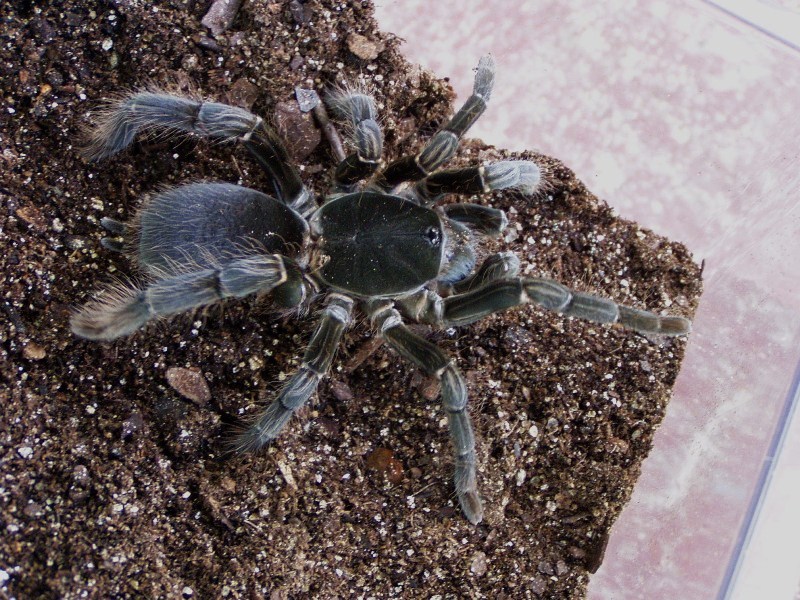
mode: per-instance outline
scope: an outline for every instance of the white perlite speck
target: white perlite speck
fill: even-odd
[[[519,469],[516,475],[516,483],[517,487],[518,487],[522,486],[525,480],[526,476],[527,475],[525,470],[523,469]]]

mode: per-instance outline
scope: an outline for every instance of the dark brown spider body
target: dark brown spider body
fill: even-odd
[[[242,187],[224,183],[198,183],[171,189],[157,195],[144,205],[138,216],[137,257],[143,268],[163,273],[183,270],[183,265],[202,268],[217,266],[221,260],[252,255],[254,251],[266,254],[278,254],[297,259],[302,255],[308,240],[308,226],[305,220],[292,208],[268,195],[255,190],[242,191]]]
[[[347,294],[365,298],[395,297],[419,290],[424,284],[437,278],[443,262],[444,230],[440,217],[432,210],[400,197],[374,192],[358,192],[338,197],[324,204],[311,218],[312,234],[318,237],[319,250],[323,256],[323,263],[317,274],[326,287]]]

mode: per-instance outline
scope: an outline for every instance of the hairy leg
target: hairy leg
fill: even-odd
[[[146,287],[121,286],[107,290],[104,298],[89,302],[71,317],[71,329],[75,334],[85,338],[99,340],[111,340],[132,333],[154,318],[180,313],[190,309],[215,303],[225,298],[240,298],[256,292],[268,292],[279,286],[286,285],[303,287],[301,271],[291,259],[280,255],[260,255],[233,260],[216,269],[205,269],[178,274],[157,280]]]
[[[609,299],[574,291],[553,280],[542,278],[512,278],[495,280],[466,292],[443,298],[431,293],[419,299],[411,315],[421,321],[444,327],[470,324],[490,314],[528,303],[533,303],[545,308],[562,314],[600,323],[616,323],[640,333],[675,336],[688,334],[691,330],[691,322],[683,317],[668,315],[663,316],[648,311],[622,306]]]
[[[217,139],[239,141],[245,146],[262,166],[272,175],[278,197],[303,215],[314,209],[314,203],[296,171],[280,138],[261,118],[241,108],[215,102],[204,102],[160,92],[139,92],[126,97],[112,106],[101,115],[98,125],[92,133],[86,153],[91,160],[98,160],[112,155],[129,146],[140,132],[148,130],[159,130],[163,132],[189,133]]]
[[[438,171],[422,179],[403,193],[423,205],[435,204],[444,194],[461,194],[468,195],[488,193],[492,191],[507,189],[516,189],[525,194],[532,194],[538,189],[541,181],[541,171],[535,163],[521,160],[498,161],[482,166],[477,166],[460,169]]]
[[[377,121],[378,116],[374,98],[356,90],[342,89],[333,92],[327,96],[327,104],[338,118],[346,121],[352,141],[356,147],[356,151],[343,159],[337,166],[334,177],[336,191],[348,191],[359,181],[370,177],[377,169],[380,164],[383,146],[383,135]]]
[[[472,94],[446,125],[438,132],[433,137],[418,154],[403,157],[390,164],[376,176],[371,185],[377,189],[387,191],[406,181],[417,181],[432,173],[448,162],[455,153],[460,139],[485,111],[494,83],[495,68],[494,61],[489,54],[480,59],[476,72]]]
[[[350,298],[337,294],[330,294],[327,299],[318,325],[305,352],[301,366],[270,404],[238,438],[234,445],[239,452],[255,451],[275,439],[293,414],[302,407],[316,390],[320,380],[327,374],[345,330],[350,323],[353,306],[353,302]]]
[[[455,460],[454,484],[459,503],[467,519],[475,525],[483,519],[483,509],[477,488],[476,460],[474,435],[471,422],[467,409],[467,391],[464,379],[452,360],[447,357],[438,347],[412,332],[403,324],[400,314],[389,303],[379,303],[371,308],[370,315],[373,322],[389,345],[404,358],[410,361],[428,375],[436,378],[441,383],[442,403],[447,416]]]

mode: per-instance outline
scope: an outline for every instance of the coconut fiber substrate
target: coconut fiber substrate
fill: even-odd
[[[405,61],[395,38],[379,31],[368,2],[246,0],[230,23],[201,24],[210,4],[201,0],[109,0],[102,2],[10,0],[0,5],[0,245],[0,598],[583,598],[590,573],[599,566],[610,529],[629,497],[664,411],[684,353],[686,338],[652,339],[615,326],[591,324],[526,306],[445,331],[415,328],[454,357],[466,377],[477,438],[480,488],[487,514],[477,527],[465,521],[455,501],[451,479],[453,459],[437,387],[386,347],[370,344],[370,323],[359,317],[316,396],[270,447],[254,455],[227,453],[232,429],[263,406],[298,365],[315,316],[279,316],[265,299],[247,299],[157,323],[112,343],[85,342],[69,332],[70,313],[108,282],[137,275],[129,260],[100,246],[102,216],[128,221],[147,194],[188,181],[219,180],[272,192],[271,182],[241,147],[193,138],[144,138],[111,159],[94,163],[84,160],[80,148],[104,101],[133,89],[156,86],[242,106],[268,118],[285,136],[306,185],[318,195],[330,185],[334,162],[329,145],[310,116],[299,112],[295,86],[324,91],[337,84],[359,82],[378,99],[387,161],[418,150],[453,113],[453,92],[446,82]],[[511,223],[502,237],[483,246],[482,254],[511,249],[520,256],[524,275],[555,278],[571,287],[610,297],[623,304],[692,317],[701,288],[699,268],[684,247],[617,217],[556,159],[527,152],[545,173],[546,189],[533,197],[500,192],[472,200],[505,210]],[[450,166],[503,159],[510,153],[467,139]]]

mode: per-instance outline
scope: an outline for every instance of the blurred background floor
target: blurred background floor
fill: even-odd
[[[471,92],[471,70],[481,55],[491,51],[499,68],[490,108],[469,134],[510,150],[535,149],[562,159],[597,194],[624,216],[686,245],[705,266],[705,291],[673,400],[633,498],[615,526],[602,568],[590,583],[590,599],[800,599],[800,510],[800,418],[793,418],[800,353],[800,228],[798,159],[800,75],[800,1],[690,0],[536,1],[474,0],[432,3],[425,0],[381,0],[376,12],[383,29],[404,38],[407,58],[451,79],[461,99]]]

